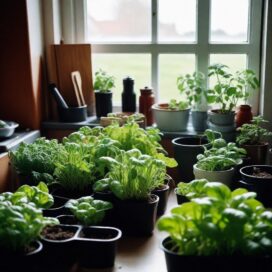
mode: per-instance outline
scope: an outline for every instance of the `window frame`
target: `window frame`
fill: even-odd
[[[158,43],[158,0],[151,0],[152,17],[152,39],[151,43],[105,43],[101,44],[97,43],[92,43],[92,52],[97,54],[102,53],[146,53],[151,54],[151,82],[155,92],[157,102],[159,98],[159,54],[195,54],[196,60],[196,69],[207,74],[207,68],[209,64],[209,54],[247,54],[247,68],[254,70],[261,79],[260,73],[261,57],[260,49],[261,47],[261,36],[263,0],[249,0],[249,17],[248,42],[240,43],[213,43],[209,41],[210,36],[211,0],[197,0],[197,24],[196,35],[197,39],[195,43]],[[63,33],[63,38],[66,43],[86,43],[85,35],[86,31],[86,0],[62,0],[62,11]],[[253,113],[257,113],[259,109],[259,98],[260,96],[258,92],[254,92],[249,102],[252,105]]]

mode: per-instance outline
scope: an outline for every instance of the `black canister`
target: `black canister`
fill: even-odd
[[[132,78],[128,77],[124,79],[123,80],[123,84],[122,103],[122,111],[125,112],[136,112],[136,95],[134,92],[134,81]]]

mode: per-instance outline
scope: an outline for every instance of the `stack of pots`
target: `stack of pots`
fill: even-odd
[[[236,134],[235,113],[234,111],[223,113],[219,110],[210,110],[208,113],[208,127],[213,130],[221,133],[223,138],[228,142],[233,141],[231,142],[235,141]]]

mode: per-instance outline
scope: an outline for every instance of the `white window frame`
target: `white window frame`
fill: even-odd
[[[157,0],[152,0],[152,39],[151,43],[128,43],[100,44],[96,43],[92,44],[92,53],[146,53],[151,54],[151,79],[152,85],[155,91],[155,95],[157,100],[159,99],[159,54],[165,53],[168,54],[194,54],[196,57],[196,69],[207,74],[207,68],[209,64],[209,54],[247,54],[247,68],[254,70],[260,78],[260,64],[261,54],[260,52],[263,0],[250,0],[248,38],[248,42],[242,43],[213,43],[209,42],[210,32],[210,14],[211,0],[197,0],[197,42],[195,43],[170,44],[166,43],[158,43],[158,38],[157,19],[158,9]],[[86,43],[86,0],[62,0],[62,7],[63,37],[65,43]],[[255,114],[259,111],[259,93],[255,92],[249,101]]]

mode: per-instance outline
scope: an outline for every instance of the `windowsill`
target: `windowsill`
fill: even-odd
[[[47,121],[42,123],[42,129],[45,130],[77,130],[81,127],[83,126],[87,126],[92,127],[99,126],[99,118],[98,120],[96,116],[90,116],[92,117],[88,117],[86,121],[82,122],[71,123],[65,122],[51,121]],[[161,131],[163,135],[163,138],[167,138],[172,139],[178,137],[185,136],[191,136],[203,134],[203,132],[195,131],[192,126],[191,119],[189,119],[188,125],[186,131],[181,131],[173,132]],[[153,126],[156,127],[155,123]]]

